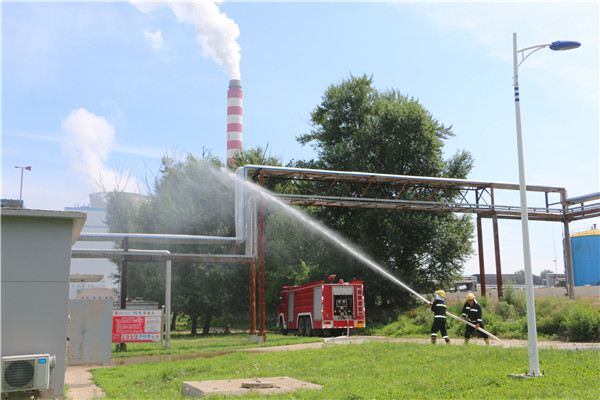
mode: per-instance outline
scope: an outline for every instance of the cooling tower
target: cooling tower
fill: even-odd
[[[229,83],[229,89],[227,93],[227,164],[229,165],[233,160],[237,153],[241,152],[242,146],[242,96],[241,83],[239,79],[232,79]]]

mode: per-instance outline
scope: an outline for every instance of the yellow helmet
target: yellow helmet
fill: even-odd
[[[466,297],[466,300],[474,300],[476,298],[474,294],[472,293],[468,293]]]
[[[444,291],[442,290],[438,290],[434,293],[436,294],[440,294],[439,295],[445,298],[445,294],[446,295]]]

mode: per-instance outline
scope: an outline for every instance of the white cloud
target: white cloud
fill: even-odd
[[[148,32],[144,32],[146,38],[150,40],[152,49],[157,50],[161,50],[163,47],[163,40],[162,35],[160,30],[159,30],[154,33]]]
[[[110,152],[115,150],[115,131],[114,126],[107,122],[105,118],[96,115],[82,108],[70,112],[72,113],[62,121],[63,134],[62,139],[63,150],[70,156],[70,168],[86,179],[90,185],[95,186],[107,191],[116,190],[137,191],[138,186],[136,181],[127,174],[117,169],[111,169],[106,167]]]
[[[145,14],[146,14],[155,10],[165,5],[164,4],[164,3],[152,1],[130,1],[131,4],[135,6],[138,10]]]

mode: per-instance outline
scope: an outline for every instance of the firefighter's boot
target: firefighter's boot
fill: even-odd
[[[435,337],[431,337],[431,344],[436,344],[436,342],[437,338]]]
[[[443,338],[445,339],[445,343],[448,344],[450,344],[450,339],[448,338]]]
[[[485,338],[484,341],[487,347],[488,346],[490,345],[489,340],[489,338]]]

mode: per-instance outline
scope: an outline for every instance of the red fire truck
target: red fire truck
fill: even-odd
[[[298,286],[284,287],[280,295],[280,299],[277,311],[277,325],[283,335],[292,330],[297,330],[299,335],[308,336],[318,335],[329,329],[333,335],[338,335],[344,330],[365,327],[365,312],[363,288],[363,282],[355,279],[351,282],[345,282],[341,279],[334,283],[335,275],[331,275],[328,283],[321,281]]]

